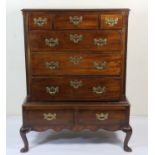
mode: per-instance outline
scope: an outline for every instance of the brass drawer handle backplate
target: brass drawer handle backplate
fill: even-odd
[[[54,94],[59,93],[59,87],[58,86],[54,87],[56,86],[47,86],[46,88],[46,92],[50,94],[51,95],[56,95]]]
[[[97,94],[101,95],[99,94],[104,94],[106,91],[106,87],[104,86],[98,86],[96,87],[92,87],[92,89],[93,93]]]
[[[54,38],[56,39],[52,38],[47,39],[49,38],[45,38],[45,44],[50,47],[54,47],[60,44],[59,43],[59,42],[58,38]]]
[[[106,24],[112,27],[113,26],[117,24],[118,24],[118,18],[105,18],[105,24]]]
[[[108,119],[109,114],[107,113],[96,113],[96,119],[102,121],[106,120],[107,119]]]
[[[83,20],[83,17],[81,16],[71,16],[69,17],[70,23],[71,23],[76,26],[80,24]]]
[[[83,58],[82,56],[76,57],[78,56],[71,56],[70,59],[70,63],[71,61],[74,65],[78,65]]]
[[[80,34],[81,35],[75,34],[70,34],[69,38],[70,36],[70,41],[72,41],[72,42],[77,44],[78,43],[83,40],[83,36]]]
[[[56,113],[44,113],[43,116],[45,120],[49,121],[56,120]]]
[[[107,44],[107,38],[94,38],[94,44],[99,47],[103,46]]]
[[[96,62],[96,60],[93,64],[96,69],[101,70],[105,69],[107,65],[107,62],[106,61],[100,62]]]
[[[41,27],[42,26],[46,24],[47,24],[47,18],[37,17],[39,18],[34,18],[33,20],[34,24]]]
[[[70,86],[74,88],[74,89],[78,89],[80,86],[81,88],[83,84],[81,80],[71,80],[70,82]]]
[[[51,62],[46,62],[45,64],[48,69],[53,70],[57,69],[59,66],[59,62],[57,61],[49,61]]]

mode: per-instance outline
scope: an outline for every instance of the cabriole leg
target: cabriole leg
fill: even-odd
[[[128,143],[130,139],[132,134],[132,130],[131,126],[127,127],[126,127],[121,130],[126,133],[126,136],[124,142],[124,150],[128,152],[132,152],[132,150],[128,145]]]
[[[26,135],[29,131],[30,133],[30,128],[27,128],[21,127],[20,132],[20,134],[24,144],[24,147],[19,151],[23,153],[23,152],[27,152],[29,149],[28,141]]]

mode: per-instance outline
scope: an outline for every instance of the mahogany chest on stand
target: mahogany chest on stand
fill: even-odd
[[[125,94],[126,65],[127,45],[128,17],[129,9],[122,9],[76,10],[65,10],[23,9],[24,23],[25,47],[26,72],[27,82],[27,96],[22,107],[23,113],[23,124],[20,130],[20,133],[24,143],[24,148],[20,149],[22,153],[28,151],[28,142],[26,136],[27,133],[31,131],[44,131],[48,129],[59,131],[63,129],[69,129],[75,131],[79,131],[83,129],[88,129],[95,131],[101,128],[106,130],[113,131],[121,130],[125,132],[126,136],[124,142],[124,150],[130,152],[131,150],[128,146],[128,142],[132,133],[132,129],[129,124],[130,106]]]

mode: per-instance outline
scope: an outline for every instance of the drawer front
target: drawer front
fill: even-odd
[[[33,52],[35,53],[31,53],[31,62],[32,74],[35,75],[86,75],[90,74],[97,75],[120,75],[121,73],[122,60],[121,55],[117,54],[112,55],[112,54],[107,55],[101,54],[94,54],[74,53],[65,53],[67,54],[61,53],[55,53],[53,52],[52,54],[48,52],[41,53]]]
[[[73,13],[65,13],[57,14],[55,17],[54,24],[54,28],[57,29],[94,29],[98,28],[98,15],[93,14],[89,14],[81,13],[71,12]]]
[[[128,118],[127,113],[128,115],[127,110],[112,109],[113,108],[109,109],[105,109],[101,107],[100,110],[80,110],[77,115],[77,120],[78,124],[85,125],[113,125],[118,124],[116,125],[121,124],[119,125],[126,123],[127,118],[127,116]]]
[[[31,12],[33,13],[29,13],[28,20],[29,29],[32,30],[51,30],[52,28],[52,15],[50,13],[40,12]]]
[[[35,32],[37,31],[30,32],[29,41],[30,47],[32,51],[45,50],[49,51],[56,50],[73,50],[71,49],[80,50],[84,50],[107,51],[105,52],[115,50],[117,51],[122,49],[122,31],[80,31],[76,30],[78,31],[51,31],[53,32],[47,31],[43,31]]]
[[[87,101],[98,100],[98,101],[102,100],[106,101],[111,101],[120,99],[121,81],[119,78],[109,78],[97,77],[89,76],[91,77],[83,76],[78,76],[62,77],[58,76],[60,77],[42,78],[32,78],[31,89],[31,93],[30,98],[33,100],[59,100],[57,101],[66,100],[83,100]]]
[[[74,112],[70,110],[43,110],[39,109],[41,110],[30,110],[26,111],[25,116],[26,114],[25,120],[26,118],[26,124],[31,125],[45,125],[43,126],[50,125],[73,125],[73,117]]]
[[[112,15],[108,14],[105,14],[101,15],[101,29],[121,29],[123,26],[123,16],[119,14],[110,14]]]

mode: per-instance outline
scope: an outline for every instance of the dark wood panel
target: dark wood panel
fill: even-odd
[[[28,14],[28,25],[30,30],[51,30],[52,28],[52,24],[53,18],[52,14],[44,12],[32,12]]]
[[[39,109],[46,110],[52,109],[57,110],[63,109],[74,110],[78,109],[81,110],[100,110],[100,108],[104,108],[104,110],[110,110],[108,109],[119,110],[117,109],[122,110],[129,109],[130,107],[130,105],[127,99],[118,101],[105,101],[107,102],[101,101],[97,102],[85,101],[71,101],[69,102],[65,101],[61,102],[57,101],[33,101],[26,97],[26,98],[23,105],[23,110],[41,110]]]
[[[76,12],[72,12],[70,13],[63,13],[65,14],[60,13],[60,14],[58,13],[55,15],[54,26],[55,29],[94,29],[98,28],[98,15],[90,13],[82,13]]]
[[[76,30],[72,30],[68,31],[31,31],[29,35],[29,39],[30,49],[33,51],[47,50],[49,51],[56,50],[60,50],[64,49],[69,50],[89,50],[94,51],[92,50],[99,51],[115,51],[122,50],[122,42],[123,44],[122,35],[122,31],[96,31],[94,30],[90,31],[82,30],[84,31]],[[49,43],[50,41],[51,38],[51,44]],[[74,38],[79,38],[77,39]]]
[[[123,15],[119,14],[102,14],[101,17],[101,29],[120,29],[124,26],[123,23],[124,25],[123,20]]]
[[[76,104],[71,103],[67,102],[62,102],[58,104],[58,102],[28,102],[27,100],[25,104],[23,104],[24,116],[26,116],[24,121],[25,124],[33,126],[39,126],[45,125],[43,126],[62,125],[87,126],[91,126],[95,125],[104,127],[105,126],[112,129],[115,125],[116,126],[120,128],[125,125],[128,125],[128,119],[130,106],[126,100],[125,101],[114,103],[116,102],[102,102],[102,104],[97,102],[76,102]],[[48,115],[43,115],[46,114]]]
[[[61,14],[68,12],[76,12],[74,11],[78,12],[76,11],[80,12],[84,12],[82,13],[87,12],[87,13],[90,12],[96,12],[94,13],[103,12],[108,12],[112,13],[112,12],[117,14],[118,13],[127,13],[125,14],[129,13],[130,9],[128,8],[114,8],[108,9],[110,8],[105,9],[107,8],[99,9],[36,9],[32,8],[34,9],[23,9],[20,11],[25,12],[54,12],[63,13]]]
[[[70,77],[62,77],[42,78],[34,78],[32,79],[31,90],[31,99],[34,100],[85,100],[83,101],[92,100],[97,100],[99,101],[104,100],[102,101],[108,100],[110,101],[115,100],[119,100],[120,98],[121,80],[118,78],[111,78],[95,77],[89,76],[91,77],[83,76],[72,76]],[[51,90],[48,89],[51,88]]]
[[[96,125],[107,125],[114,124],[112,125],[117,124],[122,124],[126,123],[127,116],[128,118],[127,111],[125,110],[118,110],[120,109],[115,110],[111,108],[112,109],[108,109],[100,108],[100,110],[82,110],[78,111],[77,117],[78,121],[77,119],[78,124],[85,125],[91,125],[89,124]]]
[[[34,126],[33,125],[33,124],[36,125],[42,125],[40,126],[44,125],[46,126],[49,125],[73,125],[74,119],[73,120],[74,116],[73,118],[74,114],[74,111],[68,110],[54,110],[50,109],[46,110],[38,109],[40,110],[35,110],[31,111],[33,110],[26,111],[25,115],[26,115],[25,123],[28,125]]]
[[[86,75],[90,74],[95,75],[121,75],[122,58],[120,54],[113,55],[111,54],[107,55],[101,54],[97,54],[77,53],[52,53],[46,52],[38,53],[34,52],[36,53],[31,53],[31,69],[32,75],[45,75],[43,76],[50,75]]]

